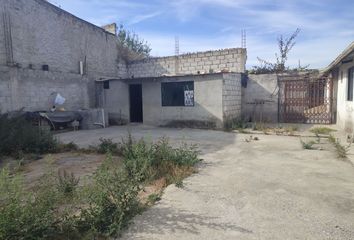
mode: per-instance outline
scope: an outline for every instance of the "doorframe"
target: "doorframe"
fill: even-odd
[[[129,94],[129,122],[132,123],[143,123],[144,119],[143,104],[143,94],[142,83],[130,83],[132,84],[128,84]],[[131,90],[132,92],[131,87],[135,85],[136,86],[140,86],[141,92],[141,119],[138,121],[132,121],[132,107]]]

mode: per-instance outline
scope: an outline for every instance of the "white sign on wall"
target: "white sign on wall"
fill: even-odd
[[[184,98],[185,106],[194,106],[194,91],[192,90],[185,90],[184,93]]]

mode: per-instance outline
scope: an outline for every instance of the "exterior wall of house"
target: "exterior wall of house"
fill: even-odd
[[[49,65],[49,71],[73,73],[79,73],[79,61],[86,63],[86,72],[88,75],[116,77],[119,76],[126,77],[125,64],[118,64],[118,56],[117,41],[114,35],[107,32],[101,28],[78,18],[47,2],[42,0],[0,0],[2,8],[0,9],[1,17],[0,31],[3,35],[0,41],[1,47],[0,53],[5,52],[5,39],[10,39],[6,42],[12,46],[13,60],[16,65],[22,68],[29,68],[30,63],[33,69],[41,69],[42,65]],[[0,63],[5,63],[5,54],[0,54]],[[10,34],[5,28],[10,29],[11,36],[4,36],[4,33]]]
[[[226,122],[235,120],[241,118],[242,96],[241,83],[241,78],[242,78],[241,74],[231,73],[229,74],[223,74],[223,101],[222,99],[223,105],[223,122],[226,123]]]
[[[244,73],[247,56],[246,49],[238,48],[233,48],[231,49],[226,49],[214,51],[201,52],[181,55],[178,58],[175,56],[152,58],[143,59],[139,61],[131,62],[128,67],[128,73],[129,77],[139,78],[142,77],[155,77],[167,75],[167,76],[174,75],[183,75],[203,73],[215,73],[223,71],[242,73]],[[177,71],[175,70],[177,65]]]
[[[152,82],[145,81],[142,83],[143,99],[143,115],[144,123],[152,125],[163,126],[185,125],[215,128],[223,128],[223,113],[222,109],[223,83],[221,74],[215,75],[196,76],[188,77],[190,76],[161,79],[160,81]],[[192,107],[162,107],[161,88],[161,82],[174,82],[176,81],[194,81],[194,101],[195,105]]]
[[[103,89],[103,84],[99,83],[99,89],[101,98],[100,102],[103,104],[97,107],[104,107],[109,114],[111,122],[118,123],[129,122],[129,83],[134,84],[138,83],[142,84],[143,110],[143,120],[144,124],[159,126],[186,126],[208,128],[223,128],[225,121],[241,117],[241,74],[226,73],[224,74],[213,74],[193,76],[165,77],[160,78],[125,80],[116,80],[110,81],[110,89]],[[194,106],[188,107],[184,106],[182,107],[162,106],[161,83],[166,82],[182,82],[184,81],[194,81]]]
[[[126,63],[118,60],[117,40],[115,36],[96,26],[78,18],[58,8],[43,0],[0,0],[0,61],[2,82],[0,84],[0,99],[5,101],[0,103],[2,112],[16,110],[23,107],[33,110],[48,110],[48,99],[53,91],[61,93],[70,103],[66,104],[69,109],[86,108],[95,106],[95,96],[94,81],[102,77],[127,78]],[[80,60],[84,65],[84,76],[80,76]],[[42,71],[42,65],[49,65],[49,71]],[[11,95],[6,91],[11,88]]]
[[[97,103],[99,108],[104,108],[107,113],[108,111],[108,116],[111,124],[124,124],[130,122],[129,101],[129,85],[125,81],[116,80],[109,81],[109,89],[103,89],[103,82],[97,84],[97,94],[98,98]]]
[[[46,72],[39,70],[19,69],[0,66],[0,112],[4,112],[18,110],[23,108],[26,111],[49,110],[53,105],[57,93],[59,93],[67,100],[63,106],[66,110],[78,110],[84,108],[89,108],[89,92],[88,92],[90,81],[87,77],[76,74],[68,73]]]
[[[278,91],[277,74],[261,74],[257,75],[253,74],[249,74],[247,77],[247,87],[242,89],[242,118],[247,121],[261,121],[275,123],[278,121]]]
[[[350,68],[354,67],[354,61],[346,64],[342,64],[338,69],[338,71],[333,72],[337,81],[337,124],[340,128],[345,130],[346,132],[351,134],[354,133],[354,101],[347,101],[348,71]]]

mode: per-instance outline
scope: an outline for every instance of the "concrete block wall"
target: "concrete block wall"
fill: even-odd
[[[14,68],[2,67],[0,69],[0,111],[3,113],[9,111],[18,110],[22,108],[27,111],[50,110],[53,104],[56,93],[60,93],[67,100],[63,106],[66,110],[76,110],[90,107],[89,84],[91,80],[78,74],[47,72],[38,70],[18,69]]]
[[[266,122],[275,123],[278,121],[278,93],[277,74],[258,74],[260,75],[249,74],[247,81],[247,87],[242,89],[242,117],[247,121],[262,121]]]
[[[247,56],[246,49],[238,48],[232,48],[230,49],[226,49],[214,51],[200,52],[181,55],[178,57],[174,56],[154,58],[149,58],[132,62],[128,64],[128,74],[129,78],[155,77],[167,75],[185,75],[203,73],[218,72],[225,71],[241,73],[245,72],[245,65]],[[176,61],[178,61],[178,68],[176,72]]]
[[[241,101],[242,96],[241,83],[241,74],[231,73],[227,74],[223,74],[223,96],[223,118],[224,124],[225,122],[233,120],[242,118],[241,117],[241,105],[242,99]]]
[[[107,77],[126,77],[126,67],[125,63],[119,61],[116,36],[92,24],[80,19],[65,11],[43,0],[0,0],[0,64],[4,65],[6,63],[4,35],[4,29],[5,25],[11,29],[13,55],[15,63],[21,68],[25,68],[41,69],[42,65],[49,65],[49,71],[71,73],[79,73],[79,61],[86,62],[86,72],[88,76]],[[9,23],[4,22],[4,14],[10,17]]]

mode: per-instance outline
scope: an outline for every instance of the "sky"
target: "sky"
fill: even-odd
[[[296,39],[296,44],[289,55],[288,64],[294,67],[298,66],[299,61],[302,66],[307,65],[311,68],[324,68],[354,40],[354,1],[350,0],[144,0],[51,0],[50,2],[79,17],[96,25],[100,26],[114,22],[123,24],[126,28],[136,33],[150,44],[152,49],[151,56],[164,56],[173,55],[175,51],[175,36],[179,36],[180,48],[180,53],[185,53],[226,48],[241,47],[241,29],[246,30],[247,38],[248,68],[259,64],[257,57],[271,61],[275,61],[275,54],[278,50],[277,39],[280,35],[289,36],[298,28],[302,29]]]

